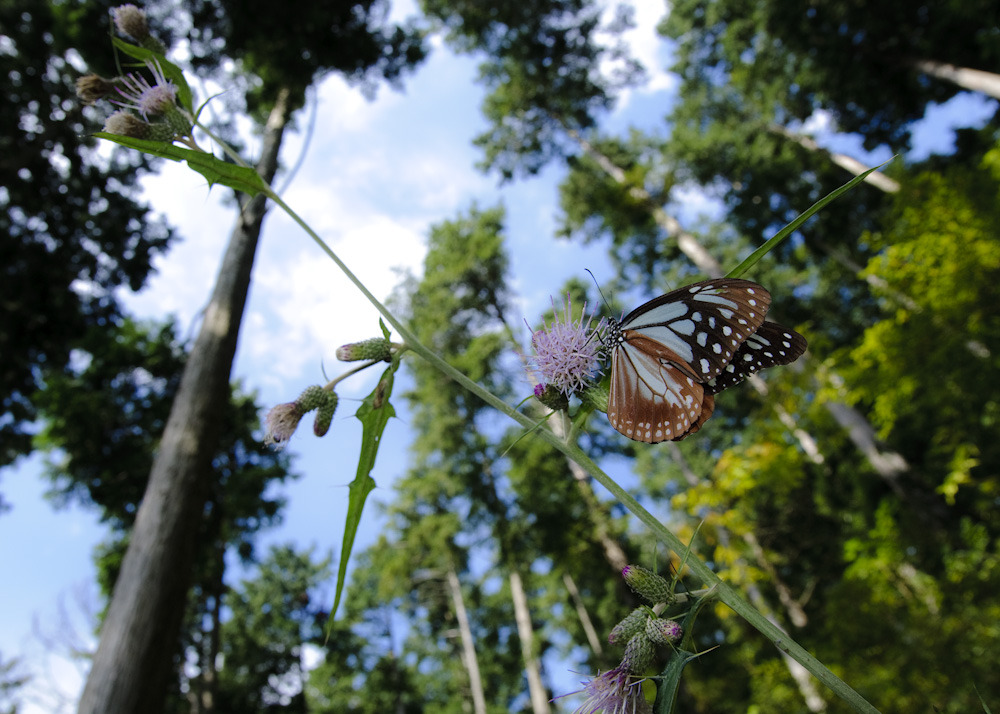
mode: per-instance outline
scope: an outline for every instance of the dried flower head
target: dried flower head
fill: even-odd
[[[93,104],[97,101],[112,94],[115,90],[116,84],[111,80],[106,79],[95,74],[88,74],[77,79],[76,84],[76,95],[86,104]]]
[[[593,377],[601,354],[602,345],[596,334],[600,327],[600,322],[596,328],[591,327],[592,317],[573,319],[571,300],[567,296],[562,317],[557,314],[553,323],[533,333],[532,344],[535,352],[534,365],[541,382],[551,385],[567,396],[585,388]]]
[[[280,404],[272,408],[265,419],[266,427],[265,443],[272,444],[280,448],[287,444],[305,414],[314,410],[318,410],[313,432],[322,437],[328,429],[339,399],[335,393],[316,385],[306,388],[295,402]]]
[[[124,110],[120,110],[112,114],[105,122],[103,130],[108,133],[123,136],[141,139],[145,139],[149,138],[153,127],[148,123],[143,121],[130,112]]]
[[[115,25],[119,33],[130,36],[137,40],[145,40],[150,34],[146,13],[134,4],[124,4],[113,9],[112,12]]]

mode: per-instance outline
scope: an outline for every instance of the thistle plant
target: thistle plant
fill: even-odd
[[[360,363],[326,384],[308,387],[296,400],[274,407],[266,418],[268,442],[279,446],[287,444],[305,415],[315,410],[314,434],[322,437],[329,429],[339,403],[335,388],[341,380],[378,364],[384,369],[377,385],[356,412],[365,429],[357,478],[352,484],[337,590],[330,616],[336,611],[344,586],[348,558],[367,495],[374,483],[370,474],[387,420],[394,414],[391,403],[394,378],[404,356],[420,358],[529,432],[537,426],[530,418],[457,370],[417,337],[409,327],[380,302],[316,232],[232,149],[199,122],[191,91],[180,68],[168,60],[138,8],[127,4],[115,11],[116,28],[141,43],[134,46],[116,38],[115,46],[143,63],[146,74],[133,73],[108,80],[91,74],[77,82],[80,99],[91,104],[105,99],[119,107],[108,118],[101,138],[172,160],[186,162],[209,180],[254,196],[263,195],[291,217],[382,315],[381,335],[337,349],[339,360]],[[688,660],[699,655],[679,647],[690,634],[689,624],[704,598],[691,605],[683,624],[661,615],[673,604],[671,587],[661,577],[634,565],[622,573],[631,588],[652,603],[630,613],[611,631],[610,640],[625,647],[620,665],[591,679],[582,691],[587,699],[578,712],[643,712],[652,710],[641,689],[647,677],[665,692],[664,677],[646,672],[660,651]],[[873,712],[873,707],[744,600],[735,590],[726,584],[677,537],[568,438],[545,428],[536,430],[537,437],[575,463],[582,471],[602,485],[664,544],[677,554],[685,553],[686,567],[719,599],[835,691],[857,711]],[[573,318],[572,304],[567,297],[562,314],[532,335],[533,369],[540,383],[533,394],[551,409],[566,410],[572,397],[578,397],[586,414],[608,401],[596,379],[603,345],[599,334],[603,325],[589,317]],[[780,233],[748,261],[757,260],[823,205],[822,201]],[[195,130],[203,132],[230,160],[226,161],[200,148],[193,138]],[[657,714],[670,710],[670,702],[657,705]],[[865,178],[864,173],[846,186],[854,186]],[[390,330],[400,336],[393,342]]]

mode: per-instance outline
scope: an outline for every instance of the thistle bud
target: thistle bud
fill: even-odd
[[[549,384],[544,385],[540,384],[534,386],[534,396],[546,407],[554,411],[563,411],[567,409],[569,405],[569,400],[566,394],[553,385]]]
[[[358,361],[362,360],[391,361],[392,343],[384,338],[374,338],[344,345],[338,348],[335,353],[338,360],[343,361]]]
[[[335,392],[323,390],[326,397],[324,403],[317,407],[317,412],[314,423],[314,434],[318,437],[324,436],[328,431],[337,407],[338,401],[338,397]]]
[[[645,607],[640,606],[634,610],[614,627],[608,637],[609,643],[616,644],[627,642],[635,635],[645,630],[647,620],[651,618],[650,611]]]
[[[644,599],[651,603],[672,603],[675,598],[670,589],[670,585],[668,581],[650,570],[638,565],[627,565],[622,572],[623,577],[630,588]]]
[[[326,404],[329,393],[320,386],[313,385],[306,388],[300,395],[295,403],[301,408],[304,413],[320,408]]]
[[[115,89],[115,83],[96,74],[88,74],[78,78],[76,82],[76,94],[84,103],[90,105],[101,99],[111,95]]]
[[[591,406],[597,411],[606,413],[608,408],[609,394],[608,390],[603,387],[599,384],[593,384],[584,389],[579,395],[584,404]]]
[[[641,675],[651,663],[655,654],[655,647],[643,631],[633,636],[626,646],[621,665],[622,669],[634,674]]]
[[[645,624],[645,634],[652,643],[659,645],[666,645],[676,642],[681,638],[682,632],[682,628],[677,622],[668,619],[653,617],[649,617]]]

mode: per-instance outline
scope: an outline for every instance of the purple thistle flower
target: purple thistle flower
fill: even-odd
[[[150,115],[161,115],[166,113],[172,108],[176,106],[177,87],[165,77],[159,64],[155,62],[147,61],[147,66],[152,74],[155,81],[152,86],[144,76],[136,74],[130,74],[120,80],[124,88],[116,88],[125,101],[114,101],[120,106],[135,110],[148,120]]]
[[[602,323],[591,329],[592,316],[573,321],[571,301],[567,296],[562,317],[557,314],[552,324],[532,334],[532,343],[535,353],[534,363],[541,382],[551,385],[567,396],[583,389],[594,376],[597,362],[601,354],[602,345],[596,334],[601,329]]]
[[[619,667],[600,674],[585,683],[584,689],[570,694],[583,692],[586,696],[584,703],[574,711],[574,714],[597,714],[602,711],[606,714],[650,714],[652,710],[642,693],[642,678],[635,677],[622,667]]]

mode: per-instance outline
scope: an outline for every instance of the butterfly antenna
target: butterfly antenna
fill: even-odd
[[[585,269],[586,272],[591,275],[593,281],[607,308],[610,313],[611,310],[610,305],[606,299],[604,295],[596,278],[590,269]]]

